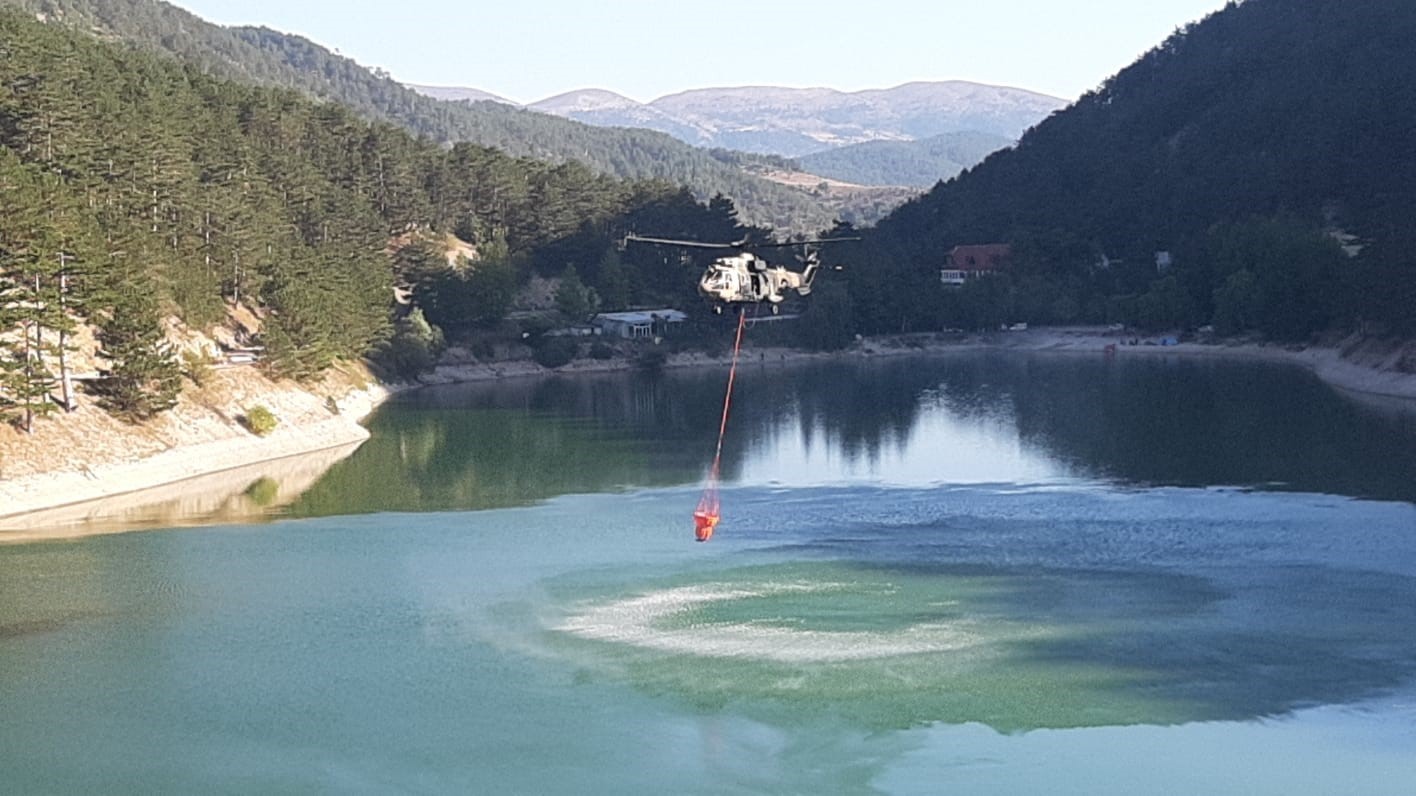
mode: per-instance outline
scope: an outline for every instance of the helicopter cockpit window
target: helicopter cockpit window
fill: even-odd
[[[736,284],[735,275],[729,271],[710,271],[704,282],[706,287],[713,290],[732,290],[736,288]]]

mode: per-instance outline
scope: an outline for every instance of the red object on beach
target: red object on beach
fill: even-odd
[[[706,485],[694,514],[695,536],[697,541],[704,542],[710,539],[720,519],[720,509],[718,487],[722,449],[729,411],[745,321],[745,312],[740,312],[726,392],[715,454]]]

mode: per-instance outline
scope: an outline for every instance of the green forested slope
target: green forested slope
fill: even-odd
[[[797,161],[804,170],[826,177],[863,185],[929,187],[942,180],[950,178],[981,161],[990,153],[1008,146],[1013,142],[1000,136],[976,132],[947,133],[916,141],[873,141],[841,147],[798,157]]]
[[[511,154],[559,161],[576,160],[604,174],[631,179],[659,178],[689,186],[701,199],[720,193],[732,197],[748,221],[786,229],[807,230],[828,226],[833,214],[806,194],[750,176],[666,134],[651,131],[596,127],[491,102],[458,103],[433,100],[403,86],[386,74],[376,73],[303,38],[263,28],[218,26],[158,0],[0,0],[0,5],[21,8],[49,20],[172,55],[210,75],[263,85],[288,88],[351,108],[367,119],[391,122],[438,142],[468,142],[499,148]],[[528,68],[534,68],[534,53],[528,52]]]
[[[1360,326],[1369,330],[1416,331],[1416,123],[1416,6],[1406,0],[1245,0],[1183,29],[1079,101],[1030,130],[1020,142],[898,210],[881,224],[866,257],[876,263],[870,273],[924,289],[952,245],[1011,241],[1016,253],[1013,273],[953,293],[931,288],[930,299],[871,304],[870,325],[881,328],[1028,321],[1123,321],[1154,328],[1213,324],[1227,331],[1257,330],[1281,339],[1303,339],[1322,330]],[[1361,254],[1350,258],[1337,247],[1340,235],[1355,235]],[[1170,252],[1174,266],[1158,270],[1156,252]]]
[[[394,308],[393,285],[402,282],[431,320],[450,327],[495,323],[505,311],[510,290],[532,267],[558,275],[572,268],[608,302],[667,301],[682,304],[691,293],[692,268],[652,254],[616,254],[611,243],[629,227],[720,240],[745,234],[726,198],[700,204],[684,191],[662,182],[630,183],[595,174],[579,163],[552,164],[463,143],[446,149],[385,123],[369,123],[338,105],[314,102],[294,92],[228,82],[131,47],[105,43],[12,11],[0,11],[0,411],[27,415],[48,408],[71,333],[80,322],[96,326],[113,374],[99,384],[113,410],[138,419],[169,406],[177,386],[176,367],[159,327],[160,318],[175,314],[197,328],[219,321],[236,299],[267,315],[262,337],[272,368],[296,376],[315,374],[337,358],[384,352],[408,330],[407,307]],[[393,245],[450,231],[473,243],[482,255],[474,267],[449,266],[436,248]]]

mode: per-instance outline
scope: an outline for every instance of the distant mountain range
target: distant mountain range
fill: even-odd
[[[480,89],[448,87],[406,87],[381,70],[371,70],[299,36],[258,27],[221,27],[170,4],[153,0],[0,0],[0,7],[22,8],[42,20],[172,55],[204,73],[246,82],[294,89],[319,100],[342,103],[368,118],[393,123],[439,142],[468,141],[523,156],[552,161],[578,160],[603,173],[628,179],[661,179],[688,186],[700,200],[720,193],[732,199],[746,222],[795,231],[819,231],[838,217],[859,224],[872,223],[902,199],[900,188],[819,189],[822,177],[869,186],[930,185],[957,172],[959,164],[934,162],[934,155],[909,155],[889,162],[914,162],[918,172],[906,175],[870,150],[848,168],[821,174],[792,174],[794,162],[756,167],[723,148],[796,155],[874,139],[912,144],[912,140],[947,132],[974,131],[998,136],[1000,146],[1062,105],[1061,100],[1024,91],[963,83],[914,83],[892,89],[849,93],[826,89],[742,88],[704,89],[664,97],[647,104],[602,91],[575,92],[523,107]]]
[[[604,89],[577,90],[532,103],[526,108],[598,126],[656,129],[693,145],[796,157],[849,145],[877,141],[912,141],[949,133],[983,133],[1005,142],[1016,140],[1025,130],[1067,104],[1062,99],[1020,89],[957,81],[908,83],[894,88],[847,92],[826,88],[738,87],[697,89],[666,96],[645,104]],[[422,93],[441,99],[510,101],[477,89],[421,86],[409,86]]]
[[[828,227],[836,217],[848,216],[868,223],[881,215],[877,208],[868,215],[853,214],[803,190],[758,177],[668,135],[651,130],[602,128],[500,102],[446,102],[419,94],[380,70],[368,69],[303,37],[260,27],[224,27],[210,23],[178,7],[156,0],[0,0],[0,7],[19,8],[49,24],[65,25],[106,40],[118,40],[177,58],[201,73],[248,83],[292,89],[323,102],[337,102],[370,119],[395,124],[440,143],[470,142],[508,153],[553,162],[576,160],[601,173],[632,180],[664,180],[689,187],[701,201],[720,193],[732,199],[745,222],[806,233]]]

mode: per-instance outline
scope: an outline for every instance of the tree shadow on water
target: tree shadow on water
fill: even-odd
[[[1282,714],[1303,707],[1354,702],[1397,688],[1416,677],[1416,640],[1408,630],[1416,625],[1416,578],[1387,573],[1297,566],[1245,573],[1241,581],[1211,586],[1222,591],[1185,612],[1157,612],[1144,602],[1126,604],[1117,626],[1097,632],[1021,643],[1014,650],[1020,659],[1046,666],[1092,665],[1117,668],[1134,674],[1120,689],[1160,703],[1183,707],[1186,720],[1246,720]],[[1137,592],[1166,601],[1171,585],[1165,577],[1137,574]],[[1084,580],[1075,587],[1087,592],[1092,586]]]

